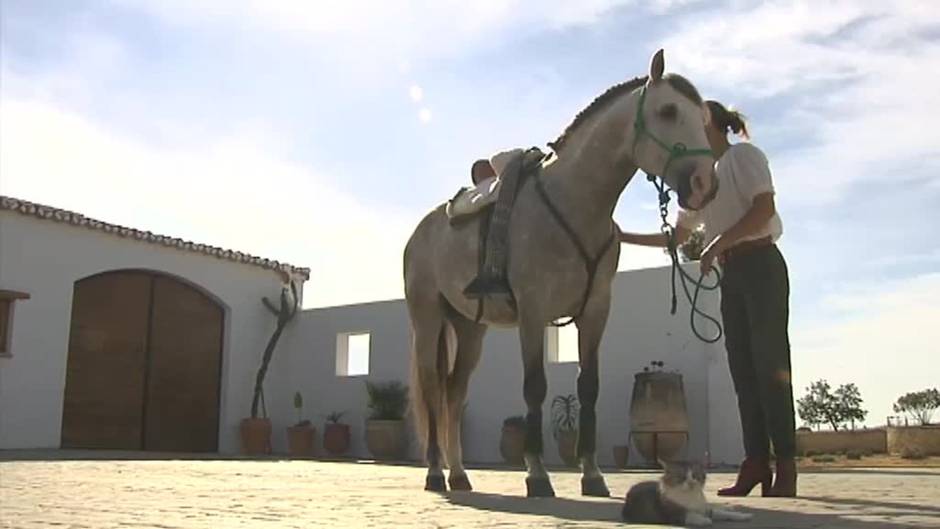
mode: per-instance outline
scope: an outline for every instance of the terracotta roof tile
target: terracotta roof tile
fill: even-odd
[[[242,263],[301,276],[305,280],[309,279],[310,268],[299,267],[273,260],[255,256],[246,253],[189,241],[182,239],[113,224],[87,217],[82,214],[6,196],[0,195],[0,210],[7,210],[27,216],[32,216],[42,219],[82,227],[144,242],[211,256],[221,259]]]

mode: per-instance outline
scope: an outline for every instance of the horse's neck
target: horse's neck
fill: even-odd
[[[618,160],[619,145],[623,145],[624,136],[610,133],[611,125],[604,120],[605,116],[599,115],[590,122],[583,123],[562,149],[557,160],[546,168],[547,180],[562,210],[577,233],[588,240],[606,237],[609,233],[613,211],[622,192],[638,168],[633,161],[621,154]],[[629,108],[629,102],[625,101],[622,108]],[[633,132],[625,129],[624,134],[630,136]]]
[[[609,237],[612,229],[612,214],[621,193],[635,171],[636,167],[624,166],[618,181],[614,186],[592,186],[589,178],[581,179],[584,175],[599,176],[597,171],[604,171],[596,167],[582,166],[576,163],[561,164],[560,159],[547,168],[545,179],[545,186],[551,199],[577,235],[587,247],[589,253],[599,249]],[[611,168],[607,170],[612,179],[615,171]]]

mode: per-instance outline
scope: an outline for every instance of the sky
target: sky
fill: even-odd
[[[688,76],[705,96],[733,105],[748,116],[753,140],[769,157],[785,232],[779,244],[788,261],[791,281],[791,338],[796,396],[814,380],[858,384],[872,424],[883,424],[894,400],[903,393],[937,386],[940,376],[940,209],[940,9],[933,1],[779,2],[667,0],[564,0],[394,1],[120,0],[106,1],[0,0],[0,193],[76,211],[103,220],[249,252],[312,268],[304,306],[320,307],[402,297],[402,249],[412,229],[424,214],[468,182],[471,161],[508,147],[540,145],[555,138],[578,111],[609,86],[646,72],[651,54],[664,47],[667,70]],[[638,176],[621,196],[614,218],[625,230],[657,231],[655,192]],[[661,251],[624,246],[620,266],[623,270],[668,264]]]

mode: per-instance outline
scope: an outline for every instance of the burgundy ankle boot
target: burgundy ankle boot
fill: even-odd
[[[768,496],[771,490],[772,473],[767,459],[746,458],[742,463],[740,467],[736,482],[733,486],[720,489],[717,494],[720,496],[747,496],[759,482],[761,489],[762,496]]]
[[[778,459],[776,463],[776,478],[769,495],[773,497],[795,497],[797,486],[797,472],[794,459]]]

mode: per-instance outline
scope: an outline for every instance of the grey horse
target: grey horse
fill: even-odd
[[[478,301],[466,298],[462,291],[478,272],[481,218],[457,224],[449,222],[443,204],[422,218],[408,242],[404,254],[404,283],[412,334],[412,413],[419,440],[423,441],[428,467],[425,490],[445,491],[443,465],[449,466],[448,484],[452,490],[473,490],[462,462],[460,424],[471,374],[480,359],[483,339],[488,326],[518,327],[524,367],[523,395],[527,406],[525,448],[527,496],[555,496],[543,462],[542,409],[547,390],[542,336],[547,325],[565,316],[573,317],[579,333],[579,374],[576,386],[580,403],[578,454],[582,472],[582,494],[596,496],[610,495],[595,458],[596,406],[599,388],[599,347],[607,321],[619,252],[612,215],[619,196],[638,168],[661,176],[685,205],[711,187],[714,169],[703,126],[708,114],[695,87],[676,73],[665,75],[662,49],[652,56],[649,74],[609,88],[578,115],[557,140],[549,144],[555,153],[541,162],[538,170],[521,184],[513,207],[508,237],[510,255],[507,273],[514,299],[486,301],[478,315]]]

